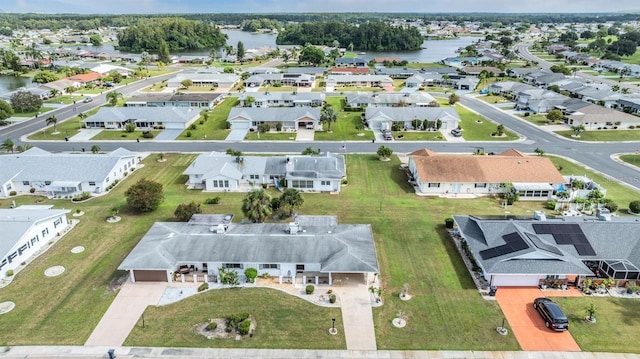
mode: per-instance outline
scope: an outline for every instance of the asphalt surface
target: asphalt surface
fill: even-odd
[[[396,152],[406,153],[425,147],[438,152],[471,153],[480,148],[486,152],[500,152],[511,147],[532,154],[537,147],[548,153],[567,157],[608,176],[611,180],[636,187],[640,187],[640,171],[612,160],[611,156],[620,153],[633,153],[640,149],[640,141],[628,142],[581,142],[567,139],[541,129],[534,125],[500,110],[490,104],[462,95],[459,103],[521,135],[521,140],[506,142],[468,142],[458,143],[436,142],[385,142],[384,145],[390,147]],[[342,145],[346,146],[346,153],[375,153],[382,143],[365,141],[343,142],[336,141],[326,142],[315,141],[310,143],[252,141],[240,142],[208,141],[143,141],[138,143],[130,141],[26,141],[36,146],[52,152],[89,150],[93,144],[98,144],[102,150],[108,151],[121,147],[134,151],[147,152],[195,152],[226,151],[229,147],[246,153],[299,153],[309,146],[325,151],[340,152]],[[106,104],[106,94],[95,96],[93,102],[77,104],[77,112],[73,112],[73,105],[53,111],[42,116],[0,130],[0,141],[10,137],[18,146],[26,136],[47,126],[43,117],[55,115],[59,122],[69,119],[78,113]],[[113,90],[128,96],[141,89],[175,75],[175,73],[139,81]],[[525,52],[520,50],[521,55]]]

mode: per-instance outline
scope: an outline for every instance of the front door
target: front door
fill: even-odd
[[[304,264],[297,264],[296,267],[296,273],[303,273],[305,269],[305,268]]]
[[[458,194],[456,193],[460,193],[462,185],[463,184],[457,183],[453,183],[451,186],[451,193]]]

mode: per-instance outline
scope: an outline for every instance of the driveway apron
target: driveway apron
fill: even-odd
[[[142,315],[147,306],[152,305],[157,305],[168,283],[132,283],[127,281],[103,316],[85,344],[85,346],[121,346]]]
[[[525,287],[500,287],[496,294],[496,298],[507,320],[512,331],[524,351],[580,351],[581,349],[570,334],[571,326],[569,322],[569,331],[561,332],[556,332],[546,328],[544,321],[539,314],[533,307],[533,302],[536,297],[573,296],[578,292],[574,290],[554,292],[550,291],[542,291],[537,288]]]

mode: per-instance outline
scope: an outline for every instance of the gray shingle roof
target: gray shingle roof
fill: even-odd
[[[235,107],[231,109],[227,119],[231,121],[236,118],[244,118],[253,121],[280,122],[293,121],[306,117],[319,121],[321,110],[320,108],[296,107],[274,108],[253,108],[247,107],[241,108]]]
[[[100,154],[84,153],[80,154],[62,153],[51,153],[38,148],[32,148],[22,153],[9,154],[0,156],[0,183],[4,183],[11,179],[15,181],[92,181],[101,182],[107,177],[122,157],[133,157],[137,154],[121,148],[107,154]]]
[[[200,110],[198,108],[184,107],[173,107],[169,108],[163,107],[101,107],[96,114],[82,121],[87,122],[123,122],[128,120],[173,123],[177,122],[182,123],[187,123],[199,115]]]
[[[640,222],[630,219],[617,217],[612,221],[597,221],[592,218],[572,220],[552,219],[546,221],[526,220],[480,219],[470,216],[453,216],[462,235],[466,240],[476,260],[487,273],[492,274],[577,274],[592,275],[591,271],[583,264],[581,260],[627,260],[636,266],[640,266]],[[527,234],[536,234],[533,225],[541,223],[562,225],[569,224],[577,224],[584,234],[596,255],[580,255],[573,244],[557,244],[552,235],[548,234],[537,234],[540,241],[558,250],[562,255],[554,254],[536,246],[534,242],[528,239]],[[505,242],[502,236],[511,233],[520,233],[522,238],[529,244],[529,248],[486,259],[482,259],[481,251],[503,245]]]
[[[378,272],[378,267],[371,226],[367,224],[338,224],[334,222],[329,226],[317,220],[321,225],[306,224],[304,216],[298,217],[305,232],[293,235],[287,233],[288,224],[231,224],[227,233],[221,234],[212,233],[208,225],[199,225],[171,222],[156,222],[121,264],[119,270],[175,270],[180,262],[285,263],[321,263],[321,272]]]
[[[15,209],[0,209],[0,228],[2,228],[2,235],[0,238],[0,258],[3,258],[6,253],[17,243],[36,222],[49,218],[60,216],[70,212],[69,210],[59,209],[23,209],[17,208]]]
[[[459,120],[459,117],[455,109],[451,108],[429,107],[370,107],[365,110],[365,116],[368,120],[379,116],[386,117],[390,120],[397,121],[411,121],[414,119],[425,119],[434,120],[447,117],[451,117]]]

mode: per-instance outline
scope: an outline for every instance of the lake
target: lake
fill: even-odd
[[[36,86],[37,84],[32,83],[31,78],[11,76],[7,75],[0,75],[0,94],[5,94],[19,89],[19,88]]]

